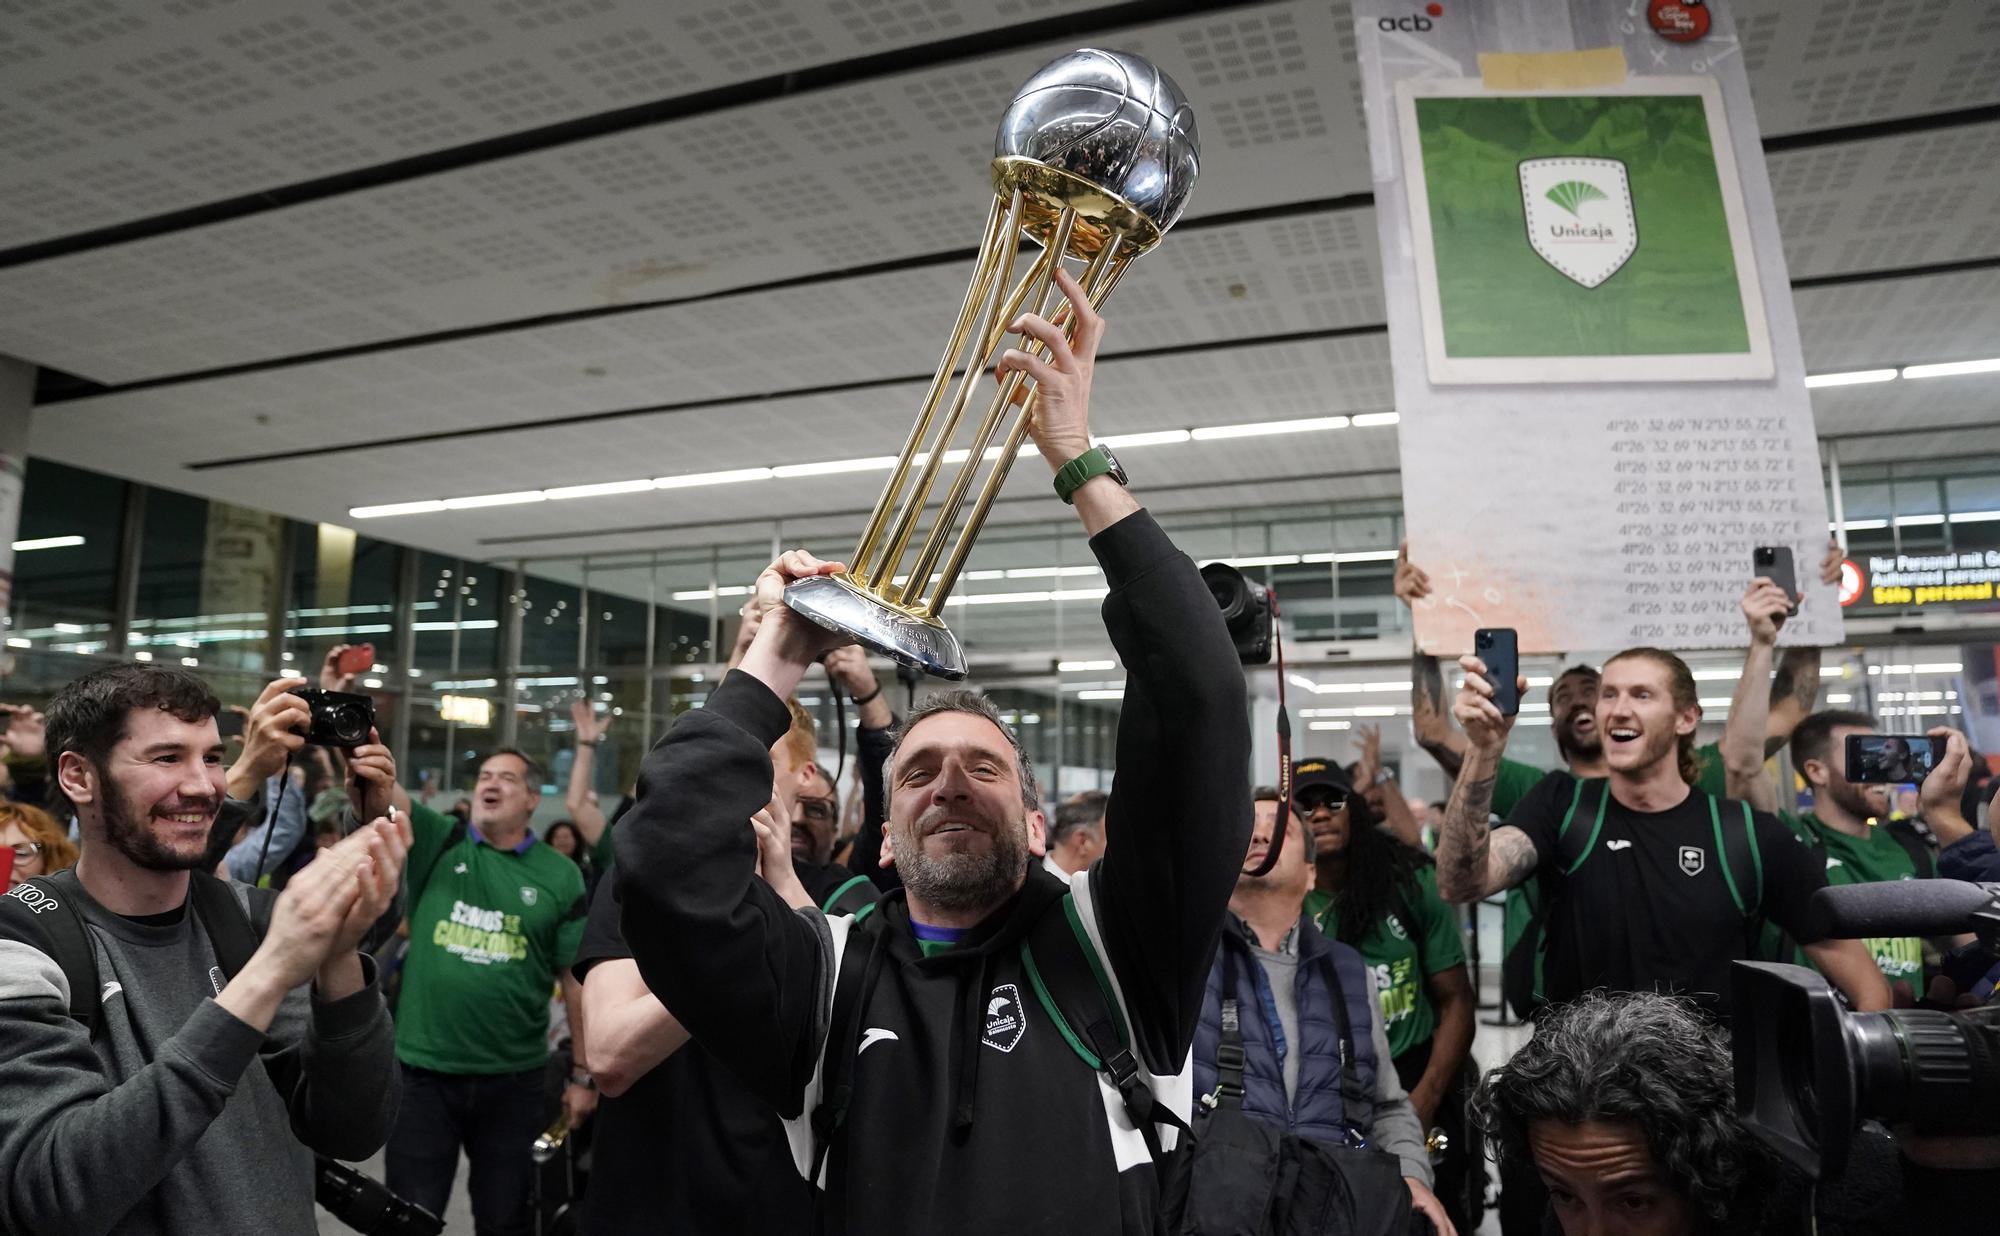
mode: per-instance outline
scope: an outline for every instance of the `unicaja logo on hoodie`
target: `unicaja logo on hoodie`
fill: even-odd
[[[1016,984],[1008,983],[999,985],[993,991],[987,1004],[986,1023],[982,1043],[1003,1052],[1011,1052],[1019,1043],[1025,1031],[1025,1019]]]

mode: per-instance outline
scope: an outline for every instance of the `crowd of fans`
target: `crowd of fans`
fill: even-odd
[[[1127,671],[1113,790],[1047,803],[1021,739],[977,691],[939,690],[898,719],[865,655],[781,604],[787,583],[843,569],[795,549],[757,578],[725,680],[651,747],[628,794],[607,811],[592,788],[612,719],[580,700],[561,820],[535,830],[549,775],[528,753],[496,749],[449,811],[411,797],[378,734],[347,748],[310,744],[303,678],[277,678],[247,707],[236,746],[219,737],[220,702],[192,672],[150,664],[107,665],[64,687],[43,713],[9,709],[0,840],[12,857],[0,918],[0,1232],[312,1232],[314,1155],[359,1162],[382,1150],[389,1191],[442,1215],[460,1170],[482,1236],[548,1231],[554,1202],[580,1202],[583,1232],[1473,1232],[1483,1220],[1496,1159],[1505,1232],[1784,1232],[1842,1217],[1739,1123],[1729,1056],[1732,962],[1762,958],[1816,967],[1857,1011],[1961,1001],[1939,965],[1965,939],[1827,939],[1807,903],[1827,883],[1997,876],[1982,765],[1953,730],[1908,819],[1846,773],[1844,738],[1877,729],[1866,713],[1817,710],[1819,653],[1774,648],[1792,598],[1760,578],[1743,597],[1749,653],[1722,739],[1697,746],[1701,708],[1688,667],[1673,653],[1642,647],[1558,675],[1546,694],[1562,766],[1517,763],[1485,664],[1467,656],[1454,688],[1433,658],[1414,665],[1413,731],[1453,783],[1445,802],[1411,804],[1367,731],[1353,765],[1301,759],[1286,790],[1253,786],[1244,676],[1201,577],[1115,475],[1103,474],[1068,494],[1109,585],[1103,619]],[[1008,356],[1040,382],[1034,438],[1054,466],[1088,449],[1087,392],[1101,321],[1081,308],[1073,341],[1035,317],[1020,324],[1050,357]],[[1477,993],[1466,959],[1465,905],[1506,895],[1505,997],[1535,1023],[1529,1044],[1483,1077],[1472,1061]],[[851,811],[795,689],[820,673],[854,703]],[[538,1139],[586,1153],[589,1171],[551,1198],[531,1149]],[[1787,744],[1813,808],[1779,792],[1767,758]],[[1395,589],[1415,604],[1429,581],[1404,555]],[[317,686],[350,687],[332,648]]]

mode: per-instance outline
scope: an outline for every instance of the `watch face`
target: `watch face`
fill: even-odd
[[[1109,466],[1108,475],[1118,483],[1129,487],[1129,482],[1127,474],[1121,463],[1109,448],[1105,447],[1100,444],[1097,448],[1102,454]]]

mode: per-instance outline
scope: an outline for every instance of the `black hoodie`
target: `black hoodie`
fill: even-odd
[[[734,671],[699,710],[682,716],[643,766],[639,801],[618,831],[618,885],[625,935],[646,982],[700,1042],[788,1120],[802,1173],[811,1164],[810,1110],[816,1104],[835,973],[852,931],[875,937],[847,1115],[821,1175],[823,1230],[835,1233],[1141,1233],[1155,1231],[1159,1215],[1154,1164],[1114,1090],[1075,1054],[1037,996],[1017,946],[1040,913],[1062,913],[1063,881],[1031,863],[1021,890],[948,951],[923,957],[899,890],[861,924],[788,909],[754,874],[755,842],[746,821],[770,796],[769,748],[790,725],[786,705],[758,680]],[[1242,673],[1214,600],[1191,563],[1143,510],[1091,538],[1110,587],[1102,613],[1127,670],[1104,860],[1070,880],[1080,921],[1118,991],[1140,1063],[1156,1091],[1186,1120],[1192,1095],[1186,1061],[1216,940],[1248,841],[1250,742]]]

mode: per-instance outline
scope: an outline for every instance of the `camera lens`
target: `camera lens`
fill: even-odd
[[[369,709],[357,704],[338,704],[328,710],[327,719],[329,727],[342,746],[357,746],[367,742],[372,721]]]

